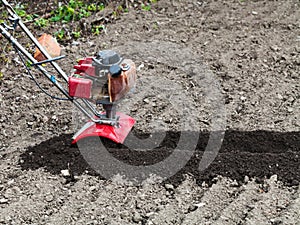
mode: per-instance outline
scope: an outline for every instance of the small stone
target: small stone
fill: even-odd
[[[292,71],[291,74],[291,78],[298,78],[298,74],[294,71]]]
[[[235,180],[229,185],[232,187],[238,187],[239,185],[237,181]]]
[[[277,95],[278,99],[282,100],[283,98],[284,97],[280,94]]]
[[[255,208],[255,205],[250,204],[248,205],[246,206],[251,210]]]
[[[153,217],[157,214],[154,212],[150,212],[146,214],[146,217],[149,218]]]
[[[206,203],[201,202],[193,205],[197,206],[196,207],[200,208],[206,205]]]
[[[148,104],[150,102],[149,99],[147,99],[147,98],[143,100],[144,102]]]
[[[46,201],[48,202],[52,202],[54,198],[51,194],[49,196],[48,194],[45,198]]]
[[[88,189],[92,192],[95,191],[97,189],[96,186],[92,186]]]
[[[244,178],[244,183],[248,183],[249,181],[249,177],[246,175]]]
[[[283,222],[279,219],[270,219],[271,224],[280,224]]]
[[[133,217],[133,219],[132,217],[133,222],[138,223],[143,220],[142,216],[138,213],[136,212]]]
[[[270,49],[275,52],[276,52],[280,49],[276,46],[271,46]]]
[[[168,190],[174,190],[174,186],[171,184],[165,184],[165,188]]]
[[[181,39],[181,41],[182,43],[186,43],[188,40],[188,38],[183,38],[185,39]]]
[[[95,45],[95,43],[91,41],[89,42],[88,43],[90,47],[96,46]]]
[[[198,208],[197,205],[194,204],[194,205],[189,206],[188,211],[188,212],[192,212],[196,210]]]
[[[243,102],[244,101],[247,99],[245,96],[241,96],[240,98]]]
[[[49,120],[50,119],[46,116],[44,116],[42,120],[44,123],[48,122]]]
[[[270,182],[273,183],[277,182],[278,178],[278,176],[276,175],[272,175],[270,178]]]
[[[62,176],[66,177],[70,177],[70,173],[68,169],[66,170],[61,170],[61,172]]]
[[[292,111],[293,113],[293,108],[292,107],[288,107],[287,111],[291,113]]]
[[[146,65],[142,64],[137,67],[137,71],[141,71],[145,66]]]
[[[208,183],[207,185],[205,181],[203,181],[201,185],[201,187],[205,188],[208,187]]]
[[[72,44],[73,45],[78,46],[76,45],[80,45],[80,42],[76,41],[73,41]]]
[[[257,15],[259,13],[255,11],[252,11],[253,16],[254,15]]]
[[[8,199],[4,198],[1,198],[0,200],[0,204],[4,204],[8,203]]]
[[[35,123],[31,122],[27,122],[28,127],[29,126],[31,126]]]
[[[11,185],[15,182],[13,178],[11,181],[10,179],[7,183],[7,185]]]

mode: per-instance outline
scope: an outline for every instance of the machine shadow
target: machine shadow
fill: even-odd
[[[259,182],[275,174],[288,186],[298,185],[300,181],[300,166],[299,162],[300,146],[300,139],[299,132],[292,132],[286,133],[266,131],[249,131],[249,132],[229,130],[225,132],[225,137],[221,148],[217,156],[207,169],[199,172],[198,167],[209,138],[209,132],[200,132],[198,143],[193,155],[186,165],[173,176],[166,181],[171,183],[176,186],[181,183],[187,173],[193,175],[199,185],[204,181],[209,184],[213,183],[215,177],[219,175],[231,178],[236,180],[241,184],[246,176],[254,178]],[[92,175],[102,177],[95,172],[86,162],[82,156],[77,146],[70,145],[72,134],[64,134],[60,136],[52,138],[37,145],[32,147],[28,147],[24,153],[20,156],[19,164],[23,170],[34,170],[39,168],[43,168],[47,171],[53,174],[60,174],[62,170],[69,169],[73,175],[79,175],[87,172]],[[176,146],[182,132],[167,132],[165,137],[159,147],[145,151],[138,151],[132,150],[123,145],[114,143],[108,140],[101,140],[108,151],[116,158],[126,163],[133,165],[149,165],[160,161],[171,155]],[[142,138],[146,138],[149,134],[136,132],[136,136]]]

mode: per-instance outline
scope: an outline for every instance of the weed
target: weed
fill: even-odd
[[[73,31],[72,34],[75,39],[77,39],[81,37],[81,31]]]
[[[25,7],[22,3],[21,5],[17,5],[14,9],[18,16],[21,17],[25,17],[27,14],[25,10]]]
[[[97,7],[98,11],[101,11],[105,9],[105,7],[103,3],[100,3],[100,5],[98,5],[98,9]]]
[[[151,5],[150,4],[146,4],[142,3],[141,6],[142,10],[146,11],[150,11],[151,9]]]
[[[33,67],[32,66],[32,65],[31,61],[27,60],[26,62],[26,66],[29,68]]]
[[[63,40],[65,36],[65,32],[62,28],[61,30],[54,33],[54,34],[59,40]]]
[[[101,3],[98,7],[95,3],[89,4],[83,3],[82,1],[76,0],[70,0],[68,4],[58,7],[58,9],[51,12],[52,16],[50,19],[51,22],[56,22],[60,21],[64,22],[77,21],[84,17],[89,17],[93,11],[94,12],[99,11],[104,9],[104,5]]]
[[[141,9],[145,11],[150,11],[151,9],[151,5],[156,3],[159,1],[157,0],[149,0],[148,2],[144,3],[141,4]]]
[[[97,11],[97,6],[94,4],[90,4],[92,5],[88,5],[87,9],[89,10],[87,11]]]
[[[103,29],[104,32],[105,30],[105,26],[103,25],[97,25],[99,26],[94,26],[92,29],[92,33],[95,35],[99,35]]]
[[[41,19],[37,19],[35,22],[35,26],[36,25],[40,27],[44,27],[48,26],[48,20],[47,20],[43,18],[39,18]]]
[[[156,21],[155,23],[153,23],[152,27],[154,27],[152,28],[156,30],[160,27],[158,27],[158,23]]]
[[[8,12],[7,11],[3,11],[1,14],[1,18],[4,19],[8,18]]]

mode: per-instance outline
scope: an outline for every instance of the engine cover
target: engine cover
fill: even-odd
[[[84,98],[103,104],[113,103],[124,97],[130,89],[134,88],[136,81],[136,67],[133,61],[129,59],[123,59],[115,52],[111,50],[100,51],[95,57],[88,57],[79,61],[77,65],[74,66],[75,71],[69,78],[69,94],[73,97]]]

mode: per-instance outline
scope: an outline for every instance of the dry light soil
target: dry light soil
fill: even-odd
[[[2,79],[0,83],[0,224],[141,224],[145,225],[182,224],[190,225],[195,224],[300,224],[299,110],[300,34],[300,1],[294,0],[264,1],[260,0],[224,1],[161,0],[152,5],[151,11],[130,9],[116,20],[106,23],[106,29],[99,36],[83,35],[77,40],[62,44],[67,58],[58,62],[68,74],[77,59],[91,55],[103,49],[115,49],[123,55],[134,60],[138,68],[138,78],[136,90],[128,95],[120,104],[120,110],[135,118],[137,122],[130,137],[124,145],[102,140],[107,155],[135,170],[122,170],[104,160],[101,154],[95,156],[101,165],[96,166],[89,161],[85,151],[70,144],[72,136],[79,126],[77,110],[68,102],[52,100],[39,90],[27,75],[14,51],[4,50],[10,62],[1,62]],[[161,162],[169,162],[164,166],[151,170],[152,176],[143,182],[131,182],[132,174],[142,177],[144,169]],[[110,10],[106,10],[82,22],[83,27],[110,17]],[[217,153],[215,159],[206,167],[200,170],[201,160],[207,153],[207,146]],[[42,86],[55,95],[59,94],[42,76],[36,75]],[[172,158],[179,144],[183,150]],[[168,178],[159,183],[161,174],[167,174]],[[47,31],[53,32],[58,29],[54,24]],[[222,147],[218,148],[219,140],[223,140]],[[39,35],[44,31],[35,31],[34,35]],[[1,46],[8,44],[1,38]]]

